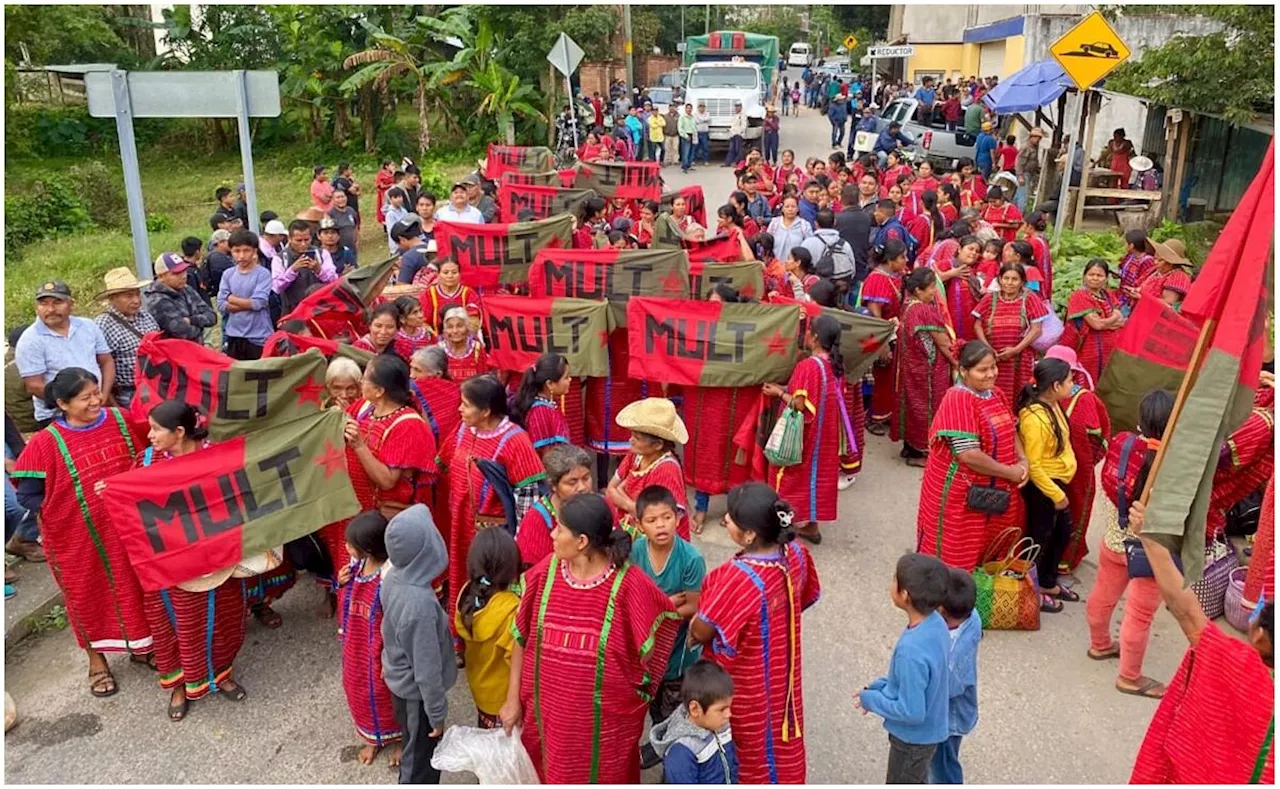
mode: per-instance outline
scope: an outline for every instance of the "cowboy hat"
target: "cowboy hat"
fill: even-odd
[[[1154,168],[1154,162],[1149,157],[1143,156],[1135,156],[1128,161],[1131,169],[1136,172],[1145,172]]]
[[[105,289],[96,295],[94,299],[100,299],[112,295],[141,289],[151,281],[138,281],[133,271],[127,267],[120,267],[109,270],[104,276]]]
[[[280,565],[283,559],[283,545],[269,550],[259,552],[251,556],[242,558],[240,562],[231,568],[233,577],[246,578],[262,574],[274,569]]]
[[[178,588],[192,593],[207,592],[213,590],[232,577],[234,567],[227,567],[220,570],[178,583]]]
[[[615,421],[620,427],[650,435],[682,445],[687,443],[689,435],[685,425],[677,413],[674,405],[669,399],[653,397],[633,402],[622,409],[618,414]]]
[[[1193,263],[1184,256],[1186,252],[1184,243],[1178,238],[1170,238],[1163,242],[1152,242],[1155,256],[1159,259],[1176,266],[1185,267],[1194,267]]]
[[[301,220],[314,223],[320,222],[326,214],[320,209],[313,206],[304,209],[297,214],[295,218]]]

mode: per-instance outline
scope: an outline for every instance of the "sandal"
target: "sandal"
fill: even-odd
[[[1062,603],[1052,595],[1042,593],[1040,609],[1042,613],[1057,613],[1062,611],[1063,607]]]
[[[1114,645],[1106,650],[1096,651],[1092,648],[1087,649],[1087,657],[1092,660],[1101,661],[1118,658],[1120,654],[1120,649],[1118,645]]]
[[[812,526],[806,526],[797,530],[797,536],[802,539],[816,546],[821,544],[822,540],[822,536],[817,525],[813,524]]]
[[[1162,698],[1165,694],[1166,688],[1164,684],[1146,676],[1139,678],[1137,687],[1133,688],[1127,688],[1117,683],[1115,686],[1118,691],[1124,694],[1156,699]]]
[[[1065,585],[1059,584],[1059,591],[1055,593],[1046,593],[1046,596],[1051,597],[1064,602],[1079,602],[1081,598],[1079,594],[1066,587]]]
[[[883,436],[887,435],[888,429],[888,425],[883,422],[873,421],[868,424],[865,431],[876,436]]]
[[[691,528],[692,533],[696,535],[702,533],[703,531],[707,513],[704,511],[696,511],[692,519]]]
[[[253,611],[253,615],[258,622],[265,627],[271,629],[276,629],[282,626],[283,621],[281,615],[274,611],[269,605],[264,604]]]
[[[137,665],[144,665],[153,671],[157,670],[154,653],[150,653],[143,655],[134,653],[130,655],[130,662]]]
[[[109,669],[105,668],[97,671],[91,671],[88,676],[90,690],[92,695],[99,698],[105,698],[115,695],[118,691],[118,686],[115,681],[114,677]]]
[[[189,702],[183,689],[179,688],[171,695],[170,703],[168,707],[168,719],[174,722],[178,722],[184,719],[189,709]],[[178,696],[180,700],[176,704],[173,700],[173,696]]]
[[[219,696],[233,702],[243,701],[247,696],[246,690],[232,680],[228,679],[218,685]]]

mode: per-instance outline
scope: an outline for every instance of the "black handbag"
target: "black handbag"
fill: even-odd
[[[1139,440],[1136,435],[1130,435],[1122,446],[1117,469],[1117,475],[1122,482],[1119,486],[1117,497],[1117,508],[1118,524],[1122,529],[1127,530],[1129,519],[1128,515],[1129,503],[1126,489],[1123,483],[1133,451]],[[1125,537],[1124,544],[1127,571],[1130,578],[1153,578],[1154,574],[1142,541],[1135,537]],[[1180,556],[1174,553],[1172,557],[1180,572],[1183,570]]]
[[[980,486],[974,485],[969,488],[966,501],[968,508],[992,516],[1005,514],[1010,505],[1010,495],[1009,491],[993,486]]]

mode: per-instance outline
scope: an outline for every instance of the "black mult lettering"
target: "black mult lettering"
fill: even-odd
[[[199,484],[189,487],[189,495],[204,536],[209,537],[235,529],[244,523],[244,514],[238,504],[231,478],[227,475],[219,475],[218,483],[222,493],[221,500],[228,511],[226,517],[217,520],[211,511],[203,489]]]
[[[631,281],[629,290],[622,294],[618,294],[625,296],[640,295],[644,295],[643,283],[644,275],[654,272],[654,265],[647,263],[628,263],[622,265],[623,270],[631,274]]]
[[[176,522],[180,522],[188,545],[196,542],[199,537],[194,521],[185,490],[176,490],[171,493],[162,505],[158,505],[150,501],[142,500],[137,503],[137,511],[144,530],[148,538],[154,553],[159,554],[165,551],[166,547],[160,533],[161,527]]]
[[[506,348],[516,348],[515,328],[513,319],[506,317],[500,317],[489,311],[489,328],[488,337],[495,349],[503,348],[503,344],[499,338],[506,336]]]
[[[537,316],[521,316],[517,317],[516,322],[518,329],[519,350],[528,352],[541,353],[543,349],[545,328],[541,319]]]
[[[283,377],[283,370],[277,369],[273,370],[249,370],[244,373],[245,382],[257,382],[257,392],[255,417],[260,418],[266,416],[268,411],[268,393],[270,382]]]
[[[567,350],[572,354],[579,354],[581,345],[581,329],[590,322],[589,318],[576,316],[566,316],[561,319],[561,323],[567,328],[570,334],[569,343]],[[562,346],[555,348],[555,351],[563,353],[566,349]]]
[[[229,406],[229,397],[231,373],[230,369],[217,372],[218,402],[217,415],[219,419],[232,420],[248,420],[251,413],[247,410],[232,410]]]
[[[665,342],[664,353],[669,356],[673,355],[676,339],[676,330],[671,319],[661,320],[650,314],[646,314],[644,330],[645,348],[647,353],[653,353],[660,343]]]
[[[706,324],[701,321],[694,321],[695,325],[694,331],[690,332],[690,321],[681,319],[676,322],[678,329],[676,337],[676,355],[682,358],[691,359],[704,359],[707,339],[704,335],[707,331]],[[714,342],[714,326],[710,331],[710,340]]]
[[[757,329],[757,324],[728,321],[725,325],[728,330],[733,333],[734,341],[734,347],[732,357],[732,362],[738,364],[744,363],[745,355],[745,339],[747,335],[754,334]],[[720,360],[728,361],[728,359],[715,359]]]

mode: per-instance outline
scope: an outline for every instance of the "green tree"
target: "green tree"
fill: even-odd
[[[481,117],[490,116],[495,122],[506,143],[510,145],[515,143],[515,117],[519,116],[528,119],[547,122],[545,115],[537,108],[536,103],[540,98],[538,93],[531,85],[521,82],[520,78],[496,62],[490,61],[483,70],[475,72],[463,84],[477,93],[481,99],[475,113]]]
[[[32,64],[45,65],[97,62],[117,63],[123,66],[131,65],[136,58],[134,51],[118,34],[102,6],[40,5],[6,5],[4,9],[5,29],[5,57],[15,63],[23,63],[24,46]]]
[[[1269,6],[1235,5],[1191,5],[1171,7],[1109,6],[1103,12],[1119,16],[1157,12],[1201,15],[1222,22],[1223,31],[1202,36],[1177,34],[1165,44],[1145,50],[1141,59],[1124,64],[1106,79],[1108,89],[1139,96],[1165,105],[1221,114],[1235,123],[1249,122],[1260,112],[1271,112],[1274,105],[1274,9]]]

